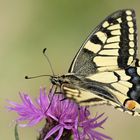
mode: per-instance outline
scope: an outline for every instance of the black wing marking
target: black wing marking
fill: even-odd
[[[126,10],[121,10],[117,11],[109,16],[93,31],[85,42],[81,47],[73,60],[69,70],[69,73],[76,73],[76,74],[85,76],[91,74],[102,71],[114,70],[118,69],[122,69],[126,68],[131,65],[133,61],[136,57],[137,46],[137,42],[136,23],[135,14],[134,10],[130,9],[124,9]]]

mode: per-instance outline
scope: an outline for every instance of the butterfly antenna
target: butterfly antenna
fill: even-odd
[[[43,77],[47,76],[52,77],[51,75],[39,75],[37,76],[25,76],[25,79],[32,79],[36,78]]]
[[[47,49],[48,48],[44,48],[43,50],[43,54],[47,60],[52,72],[53,76],[55,75],[53,70],[52,65],[49,58],[46,53]]]

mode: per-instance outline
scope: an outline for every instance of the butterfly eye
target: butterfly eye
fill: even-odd
[[[64,78],[67,76],[63,75],[60,77]]]
[[[132,110],[135,109],[136,105],[136,102],[133,100],[128,100],[125,102],[125,106],[128,110]]]

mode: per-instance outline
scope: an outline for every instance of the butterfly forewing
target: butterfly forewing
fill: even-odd
[[[135,14],[134,10],[127,9],[125,10],[120,10],[112,14],[108,17],[93,31],[85,42],[80,49],[74,59],[70,67],[69,72],[71,73],[75,73],[81,75],[88,75],[92,73],[93,74],[98,72],[111,70],[122,69],[126,68],[131,65],[134,59],[136,58],[137,42],[136,23]]]

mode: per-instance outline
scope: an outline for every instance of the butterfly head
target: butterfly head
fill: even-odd
[[[60,76],[51,76],[51,78],[50,79],[52,84],[55,85],[60,86],[64,83],[69,83],[69,80],[65,77],[67,76],[64,75]]]

